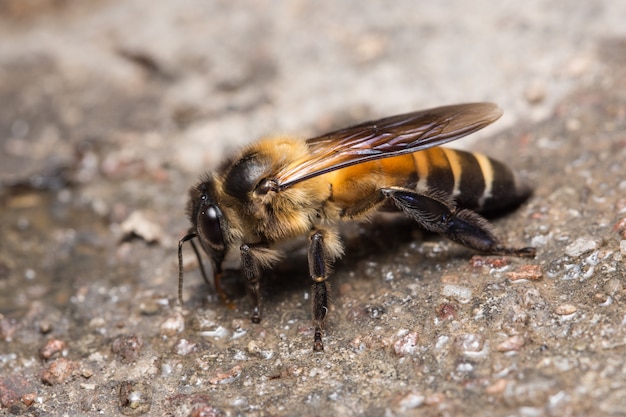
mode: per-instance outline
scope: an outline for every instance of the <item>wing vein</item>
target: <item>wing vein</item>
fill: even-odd
[[[291,164],[278,172],[275,179],[280,189],[284,189],[307,179],[363,162],[411,153],[441,145],[460,138],[481,129],[499,118],[503,112],[495,105],[490,103],[470,103],[442,107],[405,114],[359,124],[307,140],[310,151],[308,156]]]

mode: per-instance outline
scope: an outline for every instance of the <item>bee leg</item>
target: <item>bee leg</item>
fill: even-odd
[[[441,234],[453,241],[488,254],[500,254],[524,257],[535,257],[535,248],[530,247],[522,248],[511,248],[500,246],[499,241],[492,232],[488,221],[473,211],[465,209],[458,210],[452,202],[438,196],[420,193],[410,190],[391,188],[384,188],[379,191],[384,197],[393,201],[395,205],[427,230]]]
[[[224,290],[221,285],[221,279],[224,275],[222,269],[221,260],[214,260],[213,265],[213,285],[217,294],[225,305],[230,309],[234,309],[234,303],[230,299],[227,294]],[[190,242],[198,260],[202,276],[205,282],[208,286],[212,286],[210,282],[202,261],[199,250],[195,241],[191,240]]]
[[[311,235],[308,255],[308,259],[310,275],[314,282],[312,289],[312,303],[314,330],[314,338],[313,351],[323,351],[322,330],[328,309],[329,299],[329,287],[326,281],[328,272],[328,265],[329,261],[328,250],[324,241],[324,231],[318,230]]]
[[[259,260],[255,255],[255,247],[252,245],[244,244],[240,246],[241,260],[241,269],[247,281],[247,287],[251,297],[253,305],[253,309],[251,319],[252,323],[260,323],[261,319],[261,299],[260,292],[261,270],[261,264]]]

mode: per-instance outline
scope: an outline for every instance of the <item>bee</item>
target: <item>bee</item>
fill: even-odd
[[[182,306],[183,244],[190,241],[200,264],[204,279],[208,282],[195,239],[211,260],[215,290],[227,304],[228,299],[220,284],[223,273],[222,264],[227,254],[238,251],[242,270],[252,302],[251,321],[258,324],[261,319],[261,293],[262,271],[275,265],[284,255],[276,244],[308,234],[308,264],[312,285],[311,296],[314,333],[313,350],[324,350],[322,335],[329,304],[329,276],[332,264],[344,251],[337,227],[342,220],[369,220],[377,210],[402,212],[427,231],[438,233],[453,241],[483,253],[527,257],[535,256],[535,247],[514,248],[503,246],[494,234],[488,221],[478,213],[489,213],[512,209],[527,199],[531,191],[507,166],[484,155],[439,147],[483,128],[499,118],[503,112],[492,103],[472,103],[440,107],[366,122],[304,141],[288,136],[266,137],[246,147],[233,158],[225,160],[215,172],[206,175],[190,189],[187,210],[192,227],[179,243],[179,301]]]

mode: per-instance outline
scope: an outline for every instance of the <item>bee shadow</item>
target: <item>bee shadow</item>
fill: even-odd
[[[412,241],[424,241],[426,236],[435,236],[426,232],[411,220],[401,216],[394,216],[370,223],[353,223],[343,224],[340,228],[340,233],[345,247],[344,256],[333,264],[333,271],[340,272],[354,268],[360,261],[384,259],[386,255],[394,253],[399,247]],[[304,238],[297,241],[285,251],[285,258],[272,268],[264,270],[261,287],[264,300],[270,302],[283,300],[286,294],[303,291],[308,291],[312,282],[309,276],[307,253],[307,242]],[[246,282],[240,271],[236,269],[227,269],[222,279],[222,286],[233,300],[238,301],[246,296]]]

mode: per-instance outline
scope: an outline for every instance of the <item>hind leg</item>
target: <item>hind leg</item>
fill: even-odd
[[[471,210],[457,208],[452,201],[435,193],[425,192],[418,192],[405,188],[381,188],[381,189],[360,204],[344,213],[345,218],[356,217],[373,209],[382,204],[385,200],[390,201],[399,209],[428,231],[439,233],[453,241],[486,254],[499,254],[526,257],[535,257],[536,249],[531,247],[519,248],[514,248],[502,246],[491,230],[491,227],[487,220]]]

